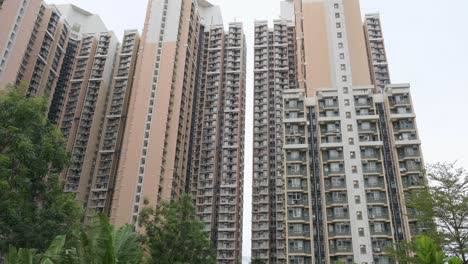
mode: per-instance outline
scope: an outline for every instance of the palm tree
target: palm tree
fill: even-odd
[[[78,232],[74,233],[70,240],[71,249],[66,250],[64,257],[68,260],[70,264],[114,264],[118,263],[135,264],[141,263],[143,252],[139,235],[133,231],[133,226],[127,225],[117,230],[110,224],[107,216],[103,215],[99,215],[91,224]]]
[[[133,231],[133,226],[127,225],[117,230],[110,224],[107,216],[100,215],[89,224],[91,225],[86,226],[69,236],[57,236],[48,249],[44,254],[38,254],[36,249],[18,249],[11,247],[7,258],[7,264],[115,264],[119,263],[132,264],[138,264],[142,262],[143,252],[140,235]]]

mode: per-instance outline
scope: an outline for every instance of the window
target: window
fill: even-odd
[[[337,187],[341,186],[344,181],[344,179],[340,177],[333,177],[332,180],[332,185],[333,187]]]
[[[358,180],[354,180],[353,183],[354,188],[357,188],[355,189],[359,188],[359,181]]]
[[[351,159],[355,159],[356,157],[356,153],[353,151],[351,151],[350,154]]]
[[[356,195],[355,198],[355,202],[356,204],[360,204],[361,203],[361,199],[359,195]],[[362,213],[361,214],[362,216]]]
[[[340,49],[343,48],[343,43],[341,42],[337,44],[339,45],[338,46]]]
[[[342,38],[342,33],[340,32],[338,32],[337,35],[338,38]]]
[[[343,90],[343,91],[346,95],[349,91],[348,87],[344,87]]]
[[[344,53],[340,53],[339,57],[340,55],[340,59],[344,59],[345,57],[344,58]]]
[[[337,3],[335,3],[334,6],[335,9],[338,9],[339,8],[339,4]]]
[[[361,254],[366,254],[366,246],[365,245],[361,245],[360,248]]]
[[[293,188],[297,188],[301,187],[301,180],[299,179],[291,179],[291,187]]]
[[[349,131],[353,131],[353,126],[351,125],[347,125],[347,130]]]
[[[341,217],[345,216],[346,212],[347,209],[342,207],[336,207],[332,210],[334,211],[334,215],[338,217]]]
[[[332,163],[330,166],[332,172],[339,172],[340,170],[340,164],[338,163]]]
[[[356,213],[357,217],[358,220],[362,220],[363,219],[362,214],[362,212],[361,211],[357,211]]]
[[[354,138],[349,138],[348,140],[350,145],[354,145]]]
[[[374,231],[378,233],[384,232],[384,227],[383,223],[375,223],[374,226]]]
[[[357,173],[357,166],[352,166],[352,173]]]
[[[364,232],[364,228],[359,228],[358,231],[360,237],[363,237],[365,235]]]
[[[335,13],[335,18],[340,18],[340,14],[339,13]]]
[[[347,81],[347,76],[343,75],[345,76],[342,76],[342,81],[345,82]]]
[[[349,99],[345,99],[345,101],[344,101],[346,106],[349,106],[350,104],[350,100]]]
[[[331,200],[336,201],[343,201],[344,199],[344,197],[342,193],[337,192],[333,192],[332,195],[333,199]]]
[[[294,218],[302,217],[302,209],[300,208],[293,208],[292,213],[292,214]]]
[[[341,23],[336,23],[336,28],[341,28]]]
[[[350,119],[351,117],[351,112],[346,112],[346,118]]]
[[[346,70],[346,65],[345,64],[341,64],[341,70]]]

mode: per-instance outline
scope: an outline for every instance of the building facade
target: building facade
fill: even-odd
[[[31,36],[38,33],[37,32],[41,22],[45,7],[41,0],[25,0],[23,1],[2,1],[0,7],[0,17],[2,20],[0,27],[0,89],[4,89],[7,84],[15,84],[25,54],[27,50],[31,50],[33,48],[29,45]]]
[[[231,23],[225,31],[220,9],[204,0],[150,0],[145,25],[142,35],[131,98],[129,102],[126,125],[121,148],[122,152],[113,185],[113,198],[110,204],[111,222],[118,226],[128,223],[136,223],[143,206],[154,206],[165,200],[177,199],[187,192],[192,194],[198,214],[205,224],[217,253],[218,263],[232,263],[241,259],[243,183],[246,53],[245,39],[241,23]]]
[[[282,2],[282,19],[288,18],[296,33],[294,53],[297,59],[292,71],[296,72],[296,86],[288,86],[281,90],[281,105],[262,92],[262,83],[255,81],[254,156],[263,147],[271,154],[275,152],[267,148],[278,147],[282,152],[278,156],[282,160],[279,171],[275,172],[262,167],[271,167],[272,157],[262,162],[254,158],[254,186],[252,244],[252,256],[271,263],[334,263],[339,260],[348,263],[393,263],[385,253],[386,249],[423,231],[424,227],[414,219],[415,211],[405,206],[405,200],[413,190],[423,187],[427,184],[422,172],[423,164],[420,143],[408,84],[390,84],[388,70],[379,17],[375,14],[366,16],[364,25],[361,20],[359,1],[345,0],[302,1],[298,0]],[[271,109],[279,106],[281,120],[267,119],[256,112],[262,108]],[[273,134],[281,138],[276,145],[257,126],[269,126],[270,130],[279,124],[282,131]],[[272,191],[277,195],[262,196],[256,188]],[[255,77],[261,68],[256,56]],[[278,75],[272,75],[276,78],[270,84],[281,81]],[[277,209],[275,214],[269,213],[266,200],[270,210]],[[284,254],[278,254],[278,248],[284,249]],[[275,69],[274,63],[270,63],[269,67]],[[266,156],[260,152],[259,159]]]
[[[268,29],[268,21],[259,21],[255,22],[254,99],[254,128],[253,173],[252,252],[253,256],[274,263],[286,261],[286,257],[284,221],[285,215],[282,151],[283,142],[282,133],[282,103],[283,92],[291,87],[296,87],[297,83],[295,42],[296,36],[294,24],[289,20],[276,20],[272,29]]]
[[[40,0],[1,1],[0,12],[2,22],[0,34],[0,85],[27,83],[27,96],[46,95],[49,101],[48,118],[59,127],[66,139],[67,149],[71,154],[71,163],[61,174],[65,181],[65,191],[75,193],[78,200],[84,204],[87,219],[98,213],[110,214],[113,224],[119,226],[137,221],[144,200],[148,200],[151,207],[165,200],[177,199],[187,192],[192,194],[199,216],[205,224],[217,253],[218,263],[233,263],[241,259],[242,243],[244,148],[246,81],[246,44],[242,23],[231,23],[225,30],[219,7],[204,0],[150,0],[142,36],[135,30],[125,31],[122,42],[104,24],[98,16],[73,5],[48,5]]]
[[[195,201],[197,213],[205,224],[213,242],[217,249],[217,258],[219,263],[232,263],[241,259],[242,247],[243,187],[244,163],[245,98],[246,52],[245,39],[241,23],[231,23],[226,33],[222,25],[213,25],[205,28],[203,35],[199,78],[195,109],[194,132],[190,183],[188,187]]]

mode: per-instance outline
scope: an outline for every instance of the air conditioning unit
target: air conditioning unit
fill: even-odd
[[[381,248],[374,248],[374,252],[379,252],[377,253],[381,252]]]
[[[415,161],[416,162],[421,162],[421,159],[420,158],[416,158]]]
[[[367,164],[369,162],[367,160],[363,160],[362,162],[363,164]]]

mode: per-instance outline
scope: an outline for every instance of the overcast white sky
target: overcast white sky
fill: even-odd
[[[380,12],[383,20],[383,27],[393,83],[411,83],[412,91],[420,134],[423,144],[425,161],[430,163],[438,161],[457,161],[468,169],[468,49],[468,0],[361,0],[363,13]],[[91,12],[100,14],[109,29],[114,30],[120,38],[124,29],[142,29],[147,0],[48,0],[48,3],[73,3]],[[248,54],[250,62],[252,57],[252,49],[253,23],[255,19],[264,20],[271,20],[278,17],[279,13],[280,0],[213,0],[210,2],[221,5],[225,23],[236,20],[244,22],[249,47]],[[248,64],[248,97],[246,145],[247,156],[245,160],[246,176],[245,182],[244,229],[244,242],[243,249],[245,257],[250,255],[251,170],[252,110],[252,63]]]

